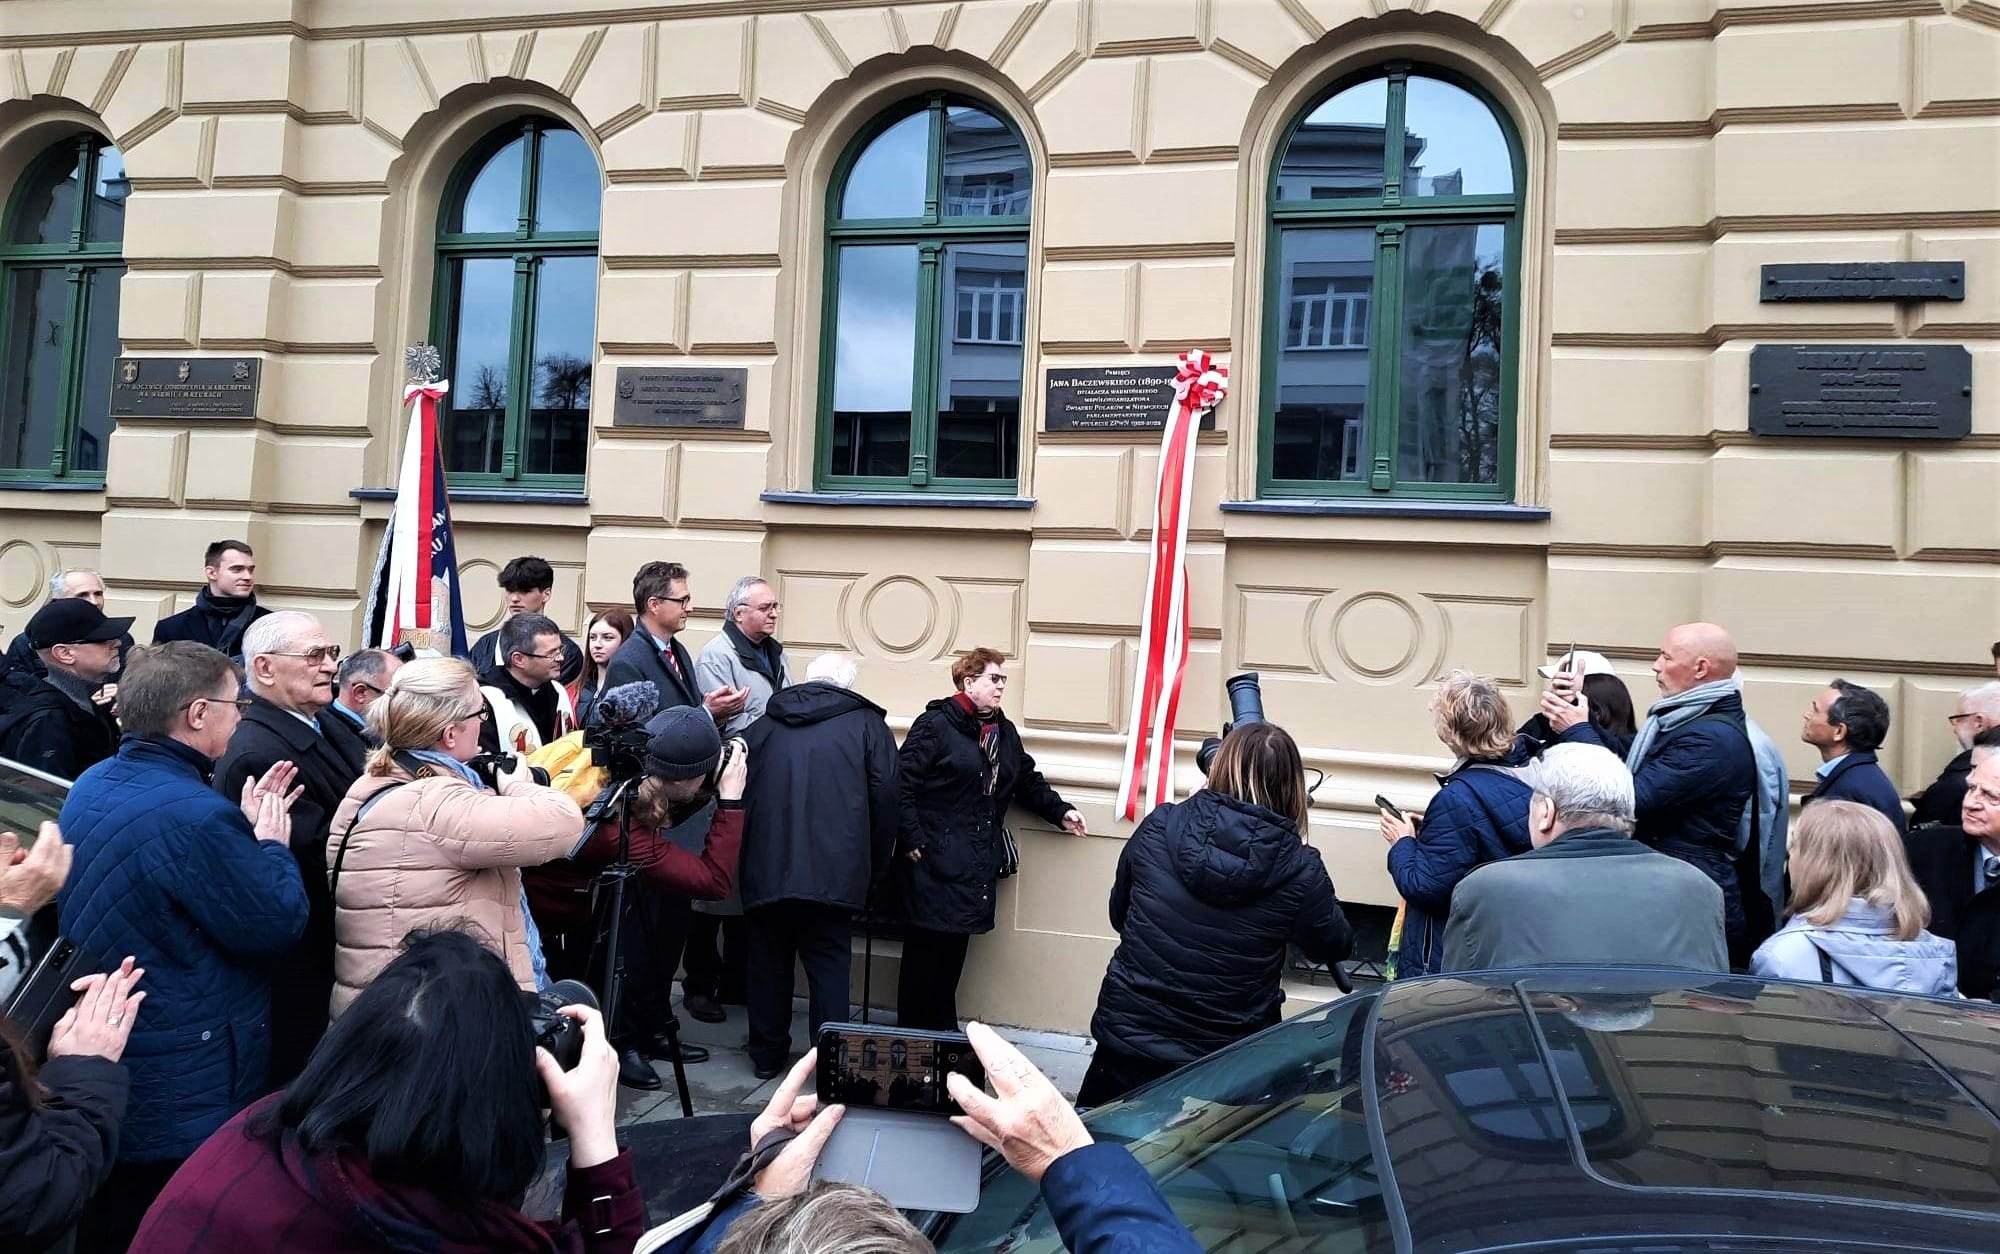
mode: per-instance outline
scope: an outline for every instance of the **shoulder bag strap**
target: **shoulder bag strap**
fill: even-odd
[[[1830,955],[1822,948],[1814,944],[1815,952],[1817,956],[1820,974],[1820,979],[1823,984],[1833,984],[1832,961]]]
[[[357,810],[355,815],[341,835],[329,876],[329,899],[337,901],[337,884],[352,832],[361,819],[374,804],[389,793],[414,781],[395,781],[369,797]]]

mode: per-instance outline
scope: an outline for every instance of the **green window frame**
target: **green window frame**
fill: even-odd
[[[984,100],[940,91],[907,100],[876,117],[852,141],[837,162],[827,190],[814,485],[816,490],[1011,495],[1017,489],[1030,329],[1026,315],[1028,243],[1036,178],[1032,154],[1019,128],[1005,112]],[[915,250],[912,307],[895,309],[911,351],[907,470],[902,474],[861,472],[862,414],[848,433],[846,464],[836,465],[843,259],[851,248],[906,246]],[[917,116],[925,120],[921,212],[905,216],[841,216],[857,167],[878,139]],[[954,116],[972,121],[979,125],[998,124],[987,173],[975,173],[970,161],[951,175],[947,130]],[[1020,358],[1013,372],[981,381],[983,396],[947,397],[955,364],[983,352],[996,359],[1011,351]],[[990,447],[998,461],[998,475],[955,473]],[[1017,264],[1022,277],[1018,289],[1000,277]],[[962,259],[968,282],[959,289],[951,284]],[[903,338],[877,340],[884,349],[900,353]],[[959,447],[971,450],[969,459],[953,453]]]
[[[500,127],[472,147],[454,169],[441,200],[435,245],[432,333],[452,385],[441,416],[440,440],[450,486],[575,491],[584,486],[590,435],[589,404],[594,357],[600,185],[588,186],[591,229],[548,229],[541,225],[545,204],[556,205],[555,170],[548,159],[549,136],[566,134],[581,139],[571,126],[545,116],[528,116]],[[465,291],[468,263],[501,261],[512,265],[504,367],[474,369],[459,360],[461,332],[468,312]],[[573,306],[566,320],[542,317],[550,264],[564,258],[590,258],[588,320],[578,329]],[[491,170],[518,181],[518,213],[510,230],[461,230],[476,185]],[[456,438],[462,407],[479,395],[485,390],[483,412],[499,418],[499,439],[491,440],[490,417],[479,468],[467,468],[467,449]],[[573,414],[581,407],[580,449],[569,459],[560,455],[554,417],[534,405],[538,388],[565,392],[555,412]],[[583,351],[562,357],[560,372],[535,352],[544,335],[568,334]],[[518,140],[518,173],[500,167]],[[574,461],[575,470],[551,470],[558,460]],[[582,173],[572,167],[560,172],[579,179]],[[567,206],[572,213],[579,202],[572,194]]]
[[[129,191],[121,153],[108,139],[86,131],[53,143],[26,166],[0,219],[0,361],[6,393],[0,400],[0,482],[91,484],[103,482],[113,424],[109,411],[110,376],[120,347],[117,329],[118,284],[123,275],[122,215],[110,222],[93,190],[103,178]],[[33,195],[72,170],[77,173],[77,196],[60,239],[19,242]],[[54,310],[36,308],[33,329],[20,325],[34,295],[25,285],[40,282],[58,271],[64,280],[60,319],[47,316]],[[34,396],[30,366],[35,348],[52,348],[57,362],[54,400]],[[28,447],[34,420],[25,410],[45,404],[52,414],[45,447]]]
[[[1525,161],[1517,131],[1503,108],[1475,81],[1440,67],[1392,61],[1333,82],[1291,121],[1270,172],[1257,489],[1261,498],[1343,498],[1508,501],[1514,496],[1520,336],[1520,257]],[[1412,79],[1444,84],[1484,106],[1504,148],[1509,190],[1443,194],[1414,159],[1430,141],[1406,131]],[[1297,195],[1283,177],[1294,142],[1317,110],[1348,90],[1379,82],[1384,86],[1379,194],[1366,183]],[[1344,417],[1340,450],[1329,456],[1323,444],[1281,466],[1279,444],[1286,377],[1310,381],[1310,366],[1285,354],[1329,348],[1366,349],[1364,399],[1332,407],[1359,411]],[[1358,289],[1328,277],[1322,290],[1301,295],[1287,273],[1287,242],[1297,242],[1304,257],[1313,231],[1323,240],[1340,230],[1373,231],[1372,247],[1358,239],[1350,270],[1367,256],[1369,282]],[[1444,389],[1418,391],[1406,377],[1424,350],[1434,358],[1453,348],[1448,335],[1461,337],[1458,411],[1448,422]],[[1437,442],[1453,446],[1449,459],[1457,479],[1411,472],[1411,462],[1425,463],[1424,441],[1446,425],[1489,435]],[[1455,237],[1462,257],[1457,273],[1424,268],[1447,249],[1413,260],[1413,242],[1451,239],[1433,228],[1468,228]],[[1373,126],[1339,122],[1361,138],[1355,152],[1370,151]],[[1427,409],[1439,421],[1412,420],[1405,403]],[[1431,285],[1413,301],[1407,284],[1426,278]],[[1317,389],[1328,394],[1360,390],[1350,384]],[[1452,277],[1470,277],[1471,283],[1453,288]],[[1298,474],[1303,460],[1317,473]]]

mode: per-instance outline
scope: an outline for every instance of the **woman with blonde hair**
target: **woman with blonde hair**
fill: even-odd
[[[1288,946],[1296,942],[1310,960],[1331,964],[1347,957],[1353,936],[1319,852],[1304,842],[1310,801],[1298,748],[1282,727],[1261,721],[1237,727],[1222,741],[1205,786],[1183,802],[1161,804],[1147,815],[1122,850],[1110,899],[1110,922],[1121,938],[1104,977],[1090,1029],[1098,1044],[1077,1099],[1084,1107],[1102,1104],[1279,1021],[1284,995],[1280,984]]]
[[[1528,816],[1536,742],[1514,732],[1515,719],[1495,679],[1456,669],[1442,680],[1430,704],[1436,733],[1456,759],[1427,808],[1417,817],[1381,812],[1380,829],[1388,844],[1387,869],[1406,905],[1396,963],[1397,979],[1421,976],[1440,970],[1452,895],[1458,883],[1478,866],[1526,851],[1532,846]]]
[[[335,986],[330,1007],[335,1018],[395,958],[412,930],[467,930],[506,960],[518,984],[532,990],[539,983],[542,959],[525,904],[519,870],[569,855],[583,836],[584,821],[577,804],[563,792],[536,784],[524,759],[490,788],[466,763],[479,754],[479,728],[490,715],[472,667],[461,659],[433,658],[407,663],[368,710],[368,728],[380,744],[335,814],[326,855],[335,911]]]
[[[1944,997],[1957,996],[1956,945],[1925,930],[1931,914],[1928,900],[1912,875],[1899,833],[1886,816],[1866,804],[1825,800],[1805,808],[1789,839],[1787,867],[1792,887],[1787,924],[1756,950],[1749,969],[1756,976],[1865,987],[1872,990]]]

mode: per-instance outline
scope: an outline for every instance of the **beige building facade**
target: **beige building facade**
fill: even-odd
[[[1311,830],[1344,900],[1393,904],[1371,798],[1422,804],[1442,763],[1426,692],[1455,666],[1497,675],[1525,717],[1540,691],[1533,668],[1573,641],[1611,655],[1643,709],[1654,692],[1646,667],[1666,626],[1701,617],[1731,626],[1746,658],[1749,707],[1810,780],[1798,717],[1835,674],[1882,690],[1897,716],[1884,763],[1908,794],[1956,752],[1944,719],[1958,690],[1990,675],[2000,597],[2000,6],[1977,0],[983,0],[924,4],[470,0],[16,0],[0,6],[0,185],[8,194],[0,336],[0,618],[12,636],[64,566],[95,566],[138,631],[191,602],[206,542],[241,535],[257,547],[263,598],[355,633],[401,444],[402,346],[437,341],[454,388],[447,433],[468,618],[475,630],[499,620],[498,565],[531,551],[555,565],[557,618],[579,635],[593,608],[625,603],[635,567],[667,557],[693,569],[697,638],[716,631],[729,582],[760,571],[778,587],[793,657],[846,649],[899,726],[946,689],[950,654],[983,643],[1015,659],[1010,710],[1047,775],[1089,818],[1088,840],[1021,825],[1023,872],[1003,887],[998,931],[974,944],[962,1005],[1001,1022],[1080,1029],[1114,941],[1103,905],[1128,825],[1112,814],[1148,560],[1158,433],[1050,427],[1048,378],[1208,351],[1231,366],[1231,391],[1198,446],[1189,563],[1192,641],[1177,749],[1189,784],[1194,746],[1226,717],[1224,677],[1259,670],[1267,708],[1325,773]],[[1972,434],[1950,441],[1771,437],[1749,431],[1750,354],[1760,342],[1969,348]],[[256,361],[254,417],[109,419],[103,408],[114,359]],[[1962,301],[1762,302],[1767,262],[1964,261]],[[620,425],[617,372],[629,366],[741,370],[741,428]]]

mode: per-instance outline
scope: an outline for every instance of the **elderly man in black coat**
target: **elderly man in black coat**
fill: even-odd
[[[278,762],[291,761],[298,769],[296,785],[304,790],[292,807],[291,849],[304,882],[310,912],[303,936],[281,963],[273,979],[270,1083],[281,1086],[299,1072],[326,1029],[333,982],[333,911],[328,889],[328,849],[331,819],[350,786],[363,773],[368,746],[352,722],[331,710],[339,650],[313,615],[281,611],[258,619],[244,634],[245,670],[252,701],[215,770],[214,786],[224,797],[239,798],[246,778],[261,777]]]
[[[1931,825],[1957,826],[1971,770],[1974,746],[1982,736],[2000,727],[2000,680],[1966,689],[1959,695],[1954,712],[1947,717],[1960,751],[1923,792],[1914,798],[1909,824],[1913,828]]]
[[[805,967],[810,996],[809,1048],[823,1024],[849,1016],[852,916],[866,905],[871,880],[891,859],[900,827],[896,742],[881,708],[854,691],[856,664],[846,655],[826,654],[814,660],[803,683],[779,690],[744,735],[755,765],[745,796],[745,835],[738,876],[748,924],[749,1053],[759,1079],[779,1074],[791,1055],[790,1022],[794,957]]]
[[[0,755],[70,781],[116,752],[119,730],[107,706],[99,699],[101,687],[120,664],[120,641],[132,618],[107,619],[90,601],[70,598],[47,602],[31,619],[25,631],[43,667],[39,675],[17,668],[0,675]]]
[[[1982,746],[1973,751],[1974,763],[1967,784],[1958,825],[1929,826],[1911,830],[1905,842],[1912,872],[1932,908],[1929,931],[1956,942],[1959,990],[1968,997],[2000,1001],[2000,751]]]

